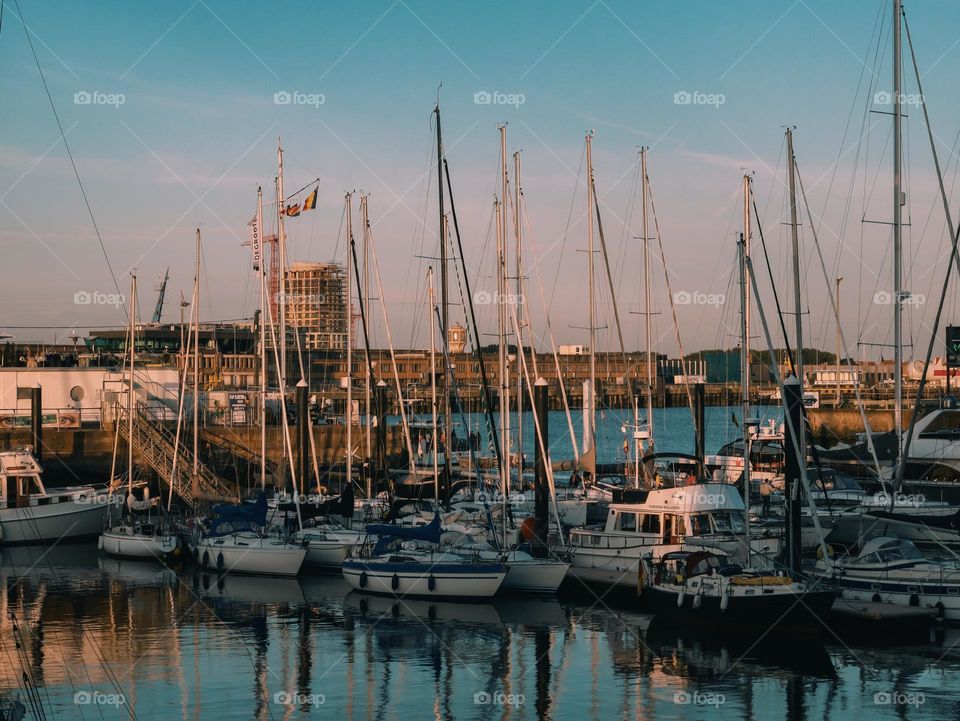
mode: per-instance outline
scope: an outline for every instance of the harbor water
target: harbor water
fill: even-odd
[[[74,544],[45,549],[17,548],[2,550],[3,698],[22,698],[23,678],[30,680],[50,719],[232,720],[329,718],[354,720],[487,719],[712,719],[870,719],[955,718],[960,704],[960,632],[947,628],[892,646],[880,638],[850,642],[826,629],[800,637],[720,635],[667,624],[596,596],[587,601],[499,598],[490,603],[460,603],[390,599],[357,595],[337,577],[311,576],[285,580],[177,571],[156,564],[119,561],[99,556],[94,545]]]

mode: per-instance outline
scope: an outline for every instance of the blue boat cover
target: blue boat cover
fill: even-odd
[[[258,496],[254,504],[233,505],[229,504],[218,504],[213,507],[213,511],[218,516],[211,522],[210,535],[220,535],[240,530],[255,530],[255,527],[262,527],[266,524],[267,503],[265,494],[261,492]]]
[[[372,555],[378,555],[378,549],[383,550],[390,542],[398,540],[421,540],[436,544],[440,543],[440,538],[442,534],[441,521],[439,514],[435,513],[434,517],[430,523],[423,526],[414,527],[398,526],[390,524],[370,524],[366,526],[366,532],[371,535],[377,535],[379,539]]]

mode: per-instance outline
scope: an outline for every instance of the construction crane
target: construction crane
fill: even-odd
[[[154,324],[159,324],[161,320],[167,282],[169,278],[169,267],[167,267],[164,277],[157,287],[158,295],[156,304],[151,321]]]

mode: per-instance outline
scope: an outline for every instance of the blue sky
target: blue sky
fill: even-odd
[[[170,266],[167,319],[173,319],[178,292],[190,293],[194,227],[204,233],[204,319],[247,317],[256,305],[244,241],[258,183],[272,193],[278,135],[285,146],[287,190],[321,177],[318,211],[289,223],[291,259],[325,260],[344,255],[341,224],[344,191],[367,190],[394,338],[399,345],[423,342],[427,334],[422,312],[424,255],[434,255],[437,222],[430,114],[440,82],[444,128],[469,266],[477,289],[492,287],[491,205],[497,182],[498,124],[507,122],[509,150],[522,149],[527,214],[559,342],[582,343],[587,317],[583,254],[586,238],[582,161],[584,132],[594,129],[594,164],[628,346],[640,343],[639,288],[640,218],[633,181],[638,145],[650,145],[650,172],[672,291],[723,297],[724,303],[678,307],[684,350],[735,344],[737,303],[731,283],[743,169],[753,171],[778,289],[789,290],[782,126],[795,125],[797,157],[819,228],[829,276],[843,275],[843,322],[850,341],[889,342],[889,309],[873,303],[876,292],[890,289],[889,228],[860,220],[890,220],[889,117],[874,112],[873,91],[890,89],[889,2],[544,2],[475,4],[430,2],[313,3],[186,2],[84,4],[20,0],[23,12],[121,288],[126,292],[131,265],[141,278],[141,308],[153,307],[152,283]],[[6,3],[0,37],[3,101],[0,109],[0,236],[9,260],[0,267],[5,303],[0,323],[18,338],[53,339],[75,329],[123,322],[122,310],[108,305],[75,305],[77,291],[110,293],[113,287],[14,5]],[[922,355],[943,273],[944,223],[920,110],[912,106],[907,124],[910,229],[906,233],[911,289],[929,301],[908,309],[908,333]],[[960,58],[960,5],[925,0],[906,3],[948,188],[952,189],[958,120],[954,83]],[[825,284],[807,226],[803,233],[809,339],[832,350],[834,327],[825,313]],[[654,265],[659,349],[677,352],[662,267]],[[536,270],[529,267],[528,304],[541,345],[546,344]],[[523,95],[519,105],[476,105],[473,96],[481,91]],[[315,105],[277,105],[273,95],[284,90],[324,97]],[[616,348],[606,293],[600,300],[603,348]],[[122,104],[75,104],[78,91],[123,97]],[[722,103],[677,105],[678,91],[722,97]],[[377,344],[385,344],[381,311],[372,308]],[[483,332],[492,332],[493,311],[480,308]],[[915,92],[910,64],[905,91]],[[947,319],[957,307],[951,292]]]

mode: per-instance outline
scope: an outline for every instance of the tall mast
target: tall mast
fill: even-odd
[[[804,385],[803,341],[802,323],[803,315],[800,282],[800,266],[799,233],[796,191],[796,169],[793,142],[792,129],[786,129],[788,164],[791,226],[794,284],[794,303],[796,334],[795,365],[801,402],[802,405]],[[801,453],[805,447],[805,429],[803,423],[796,431]]]
[[[646,389],[647,431],[653,439],[653,397],[654,369],[652,355],[653,350],[652,345],[651,295],[650,278],[648,214],[648,198],[647,147],[642,147],[641,152],[642,194],[642,216],[644,241],[643,250],[644,278],[644,304],[646,355]]]
[[[361,306],[367,308],[365,312],[369,313],[369,265],[368,260],[369,228],[368,195],[361,195],[361,217],[363,237],[362,260],[363,265],[362,280],[362,299]],[[370,351],[369,345],[365,343],[365,364],[366,368],[364,392],[366,454],[368,461],[374,457],[371,426],[372,422],[371,406],[372,402],[372,381]],[[371,475],[367,473],[367,496],[369,499],[371,492]]]
[[[351,263],[353,243],[354,242],[352,216],[352,193],[348,192],[345,197],[347,222],[346,275],[346,311],[347,317],[346,340],[346,381],[345,422],[346,456],[345,488],[351,487],[352,481],[352,414],[353,406],[352,389],[353,381],[352,372],[353,368],[352,359],[352,332]]]
[[[433,316],[435,304],[435,299],[433,281],[433,269],[431,265],[427,270],[429,303],[428,310],[428,318],[430,329],[430,361],[431,383],[431,406],[432,452],[434,499],[436,504],[439,500],[439,488],[438,447],[437,437],[438,425],[436,375],[436,329]]]
[[[506,258],[508,237],[507,201],[508,193],[508,183],[506,146],[506,124],[500,126],[501,191],[498,217],[498,292],[497,305],[498,311],[499,379],[500,383],[501,431],[505,460],[503,467],[503,492],[505,497],[508,492],[511,459],[510,432],[510,390],[507,378],[507,310],[506,306],[507,286],[507,262]]]
[[[280,260],[280,296],[279,303],[280,327],[281,395],[285,412],[286,378],[287,372],[286,353],[287,347],[286,324],[287,305],[286,274],[287,265],[285,227],[284,220],[285,211],[284,204],[283,151],[278,139],[278,168],[277,191],[278,233],[278,241]]]
[[[586,134],[587,188],[588,216],[587,226],[588,236],[589,332],[589,388],[589,438],[584,438],[584,453],[595,447],[596,421],[596,378],[595,357],[596,335],[596,312],[594,294],[595,275],[594,268],[594,237],[593,232],[594,210],[592,151],[591,147],[592,131]]]
[[[742,418],[744,422],[751,416],[750,387],[751,352],[750,341],[750,286],[749,269],[745,261],[750,256],[751,224],[750,209],[751,187],[751,176],[745,173],[743,177],[743,246],[741,255],[742,275],[741,282],[742,286],[741,331],[741,390]],[[745,458],[745,473],[749,473],[749,458]],[[745,434],[747,428],[743,425]]]
[[[446,344],[448,337],[448,312],[449,298],[448,294],[447,239],[444,201],[443,152],[440,108],[439,101],[435,107],[436,123],[438,198],[440,247],[441,313],[441,341]],[[451,475],[450,455],[451,445],[451,422],[450,391],[447,381],[446,371],[441,380],[444,435],[445,440],[444,453],[444,466],[445,490],[447,490]],[[445,503],[450,499],[445,498]]]
[[[134,372],[135,350],[136,314],[137,292],[136,275],[131,273],[130,337],[128,404],[128,461],[127,465],[128,483],[128,493],[132,495],[133,459],[133,431],[134,395]]]
[[[743,177],[743,231],[739,245],[741,296],[741,393],[742,411],[741,426],[743,430],[743,495],[746,512],[744,513],[746,557],[749,566],[751,558],[750,522],[752,434],[753,426],[747,422],[751,414],[750,393],[750,375],[751,361],[750,338],[750,274],[748,262],[750,247],[751,224],[750,217],[751,176],[745,173]]]
[[[266,395],[267,383],[266,320],[271,317],[266,304],[266,272],[265,257],[263,253],[263,235],[262,212],[263,197],[262,189],[258,186],[258,197],[256,222],[257,232],[260,236],[261,250],[259,269],[258,268],[260,299],[260,321],[259,358],[260,410],[261,491],[266,489],[266,459],[267,455],[266,432]]]
[[[517,389],[517,413],[516,432],[518,455],[518,479],[522,478],[523,470],[523,359],[523,325],[522,246],[521,191],[521,172],[520,151],[515,151],[513,155],[514,163],[514,217],[516,241],[515,268],[516,275],[515,284],[516,292],[514,302],[516,302],[518,351],[516,361]]]
[[[195,265],[194,298],[195,309],[194,318],[193,379],[193,462],[192,469],[194,486],[197,482],[198,474],[199,424],[199,336],[200,290],[201,237],[200,230],[197,227],[195,239]]]
[[[894,120],[893,139],[893,173],[894,195],[893,221],[894,347],[894,414],[898,461],[902,461],[903,426],[902,409],[903,392],[902,369],[902,208],[904,201],[901,173],[902,158],[901,153],[902,148],[901,27],[901,0],[893,0],[893,116]]]

